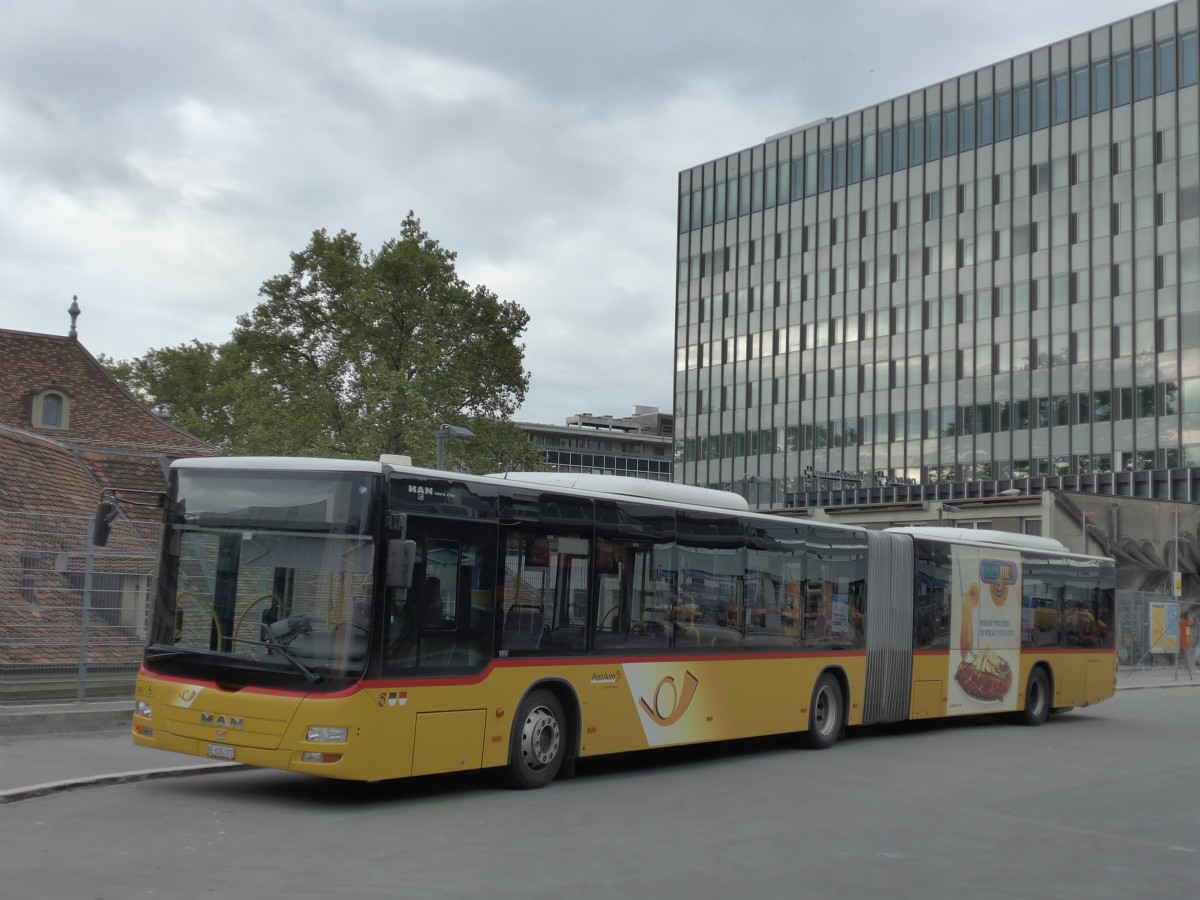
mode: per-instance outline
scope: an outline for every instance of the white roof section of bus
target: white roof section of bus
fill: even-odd
[[[972,544],[987,544],[1034,550],[1040,550],[1063,553],[1070,552],[1068,548],[1058,540],[1047,537],[984,529],[974,529],[934,526],[897,526],[886,529],[887,532],[907,534],[915,538],[931,539]]]
[[[383,470],[382,463],[356,460],[300,457],[246,457],[207,457],[178,459],[171,463],[171,469],[199,469],[233,471],[312,472],[363,473],[380,474]]]
[[[654,500],[674,504],[683,504],[700,507],[727,509],[744,512],[750,509],[744,497],[729,492],[659,481],[622,476],[580,473],[526,472],[492,473],[484,477],[547,487],[552,487]]]
[[[736,493],[638,478],[581,473],[522,472],[496,473],[483,476],[397,464],[389,459],[378,462],[326,458],[248,456],[244,457],[204,457],[179,459],[172,462],[171,469],[197,469],[215,471],[307,472],[384,474],[390,473],[471,483],[494,484],[498,481],[594,496],[601,495],[616,499],[640,499],[652,504],[732,512],[751,516],[763,523],[819,524],[822,528],[851,532],[862,532],[861,526],[829,522],[814,523],[751,510],[746,499]]]

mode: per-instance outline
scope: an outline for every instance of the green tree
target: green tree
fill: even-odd
[[[137,398],[148,406],[165,410],[175,425],[230,452],[235,451],[233,440],[235,411],[232,389],[240,373],[224,355],[222,346],[195,340],[175,347],[150,349],[143,357],[117,362],[102,355],[97,360]]]
[[[446,441],[446,467],[476,471],[540,467],[541,456],[510,418],[523,401],[528,384],[521,338],[530,317],[517,303],[502,301],[484,286],[470,287],[456,274],[454,253],[439,246],[410,211],[398,237],[365,254],[354,233],[315,231],[306,249],[292,254],[290,270],[263,283],[260,304],[239,319],[229,342],[219,346],[199,342],[153,351],[131,362],[110,365],[110,372],[127,366],[126,384],[150,403],[164,406],[178,425],[235,453],[373,458],[382,453],[410,453],[417,464],[434,465],[437,429],[444,424],[462,425],[477,433],[474,441]]]

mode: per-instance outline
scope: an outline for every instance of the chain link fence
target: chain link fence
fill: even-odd
[[[1183,645],[1180,620],[1194,618],[1195,613],[1192,609],[1196,604],[1187,600],[1177,600],[1168,594],[1133,590],[1117,590],[1116,595],[1116,646],[1119,664],[1127,667],[1186,666],[1191,662],[1191,653]]]
[[[90,544],[90,517],[53,515],[0,510],[0,704],[130,698],[146,637],[147,617],[152,596],[161,525],[121,519],[106,547],[96,548]]]

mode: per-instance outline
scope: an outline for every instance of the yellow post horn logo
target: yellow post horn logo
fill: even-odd
[[[654,693],[653,704],[648,703],[644,698],[639,698],[639,704],[649,718],[657,724],[664,727],[670,726],[679,721],[689,707],[698,686],[698,680],[691,672],[687,670],[682,692],[677,689],[674,676],[666,676],[659,682]],[[663,707],[663,690],[670,687],[670,705],[665,711]]]

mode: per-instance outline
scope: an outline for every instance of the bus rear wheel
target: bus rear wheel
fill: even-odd
[[[826,749],[836,743],[842,726],[844,703],[840,682],[832,675],[828,673],[822,675],[815,686],[809,709],[809,722],[804,741],[810,749]]]
[[[1024,708],[1022,712],[1022,720],[1024,724],[1031,726],[1037,726],[1045,723],[1050,711],[1050,698],[1049,683],[1044,669],[1037,667],[1031,671],[1026,687]]]
[[[528,789],[544,787],[554,780],[562,766],[566,750],[566,725],[562,706],[557,697],[549,690],[539,689],[527,696],[520,706],[511,737],[508,773],[509,781],[514,787]]]

